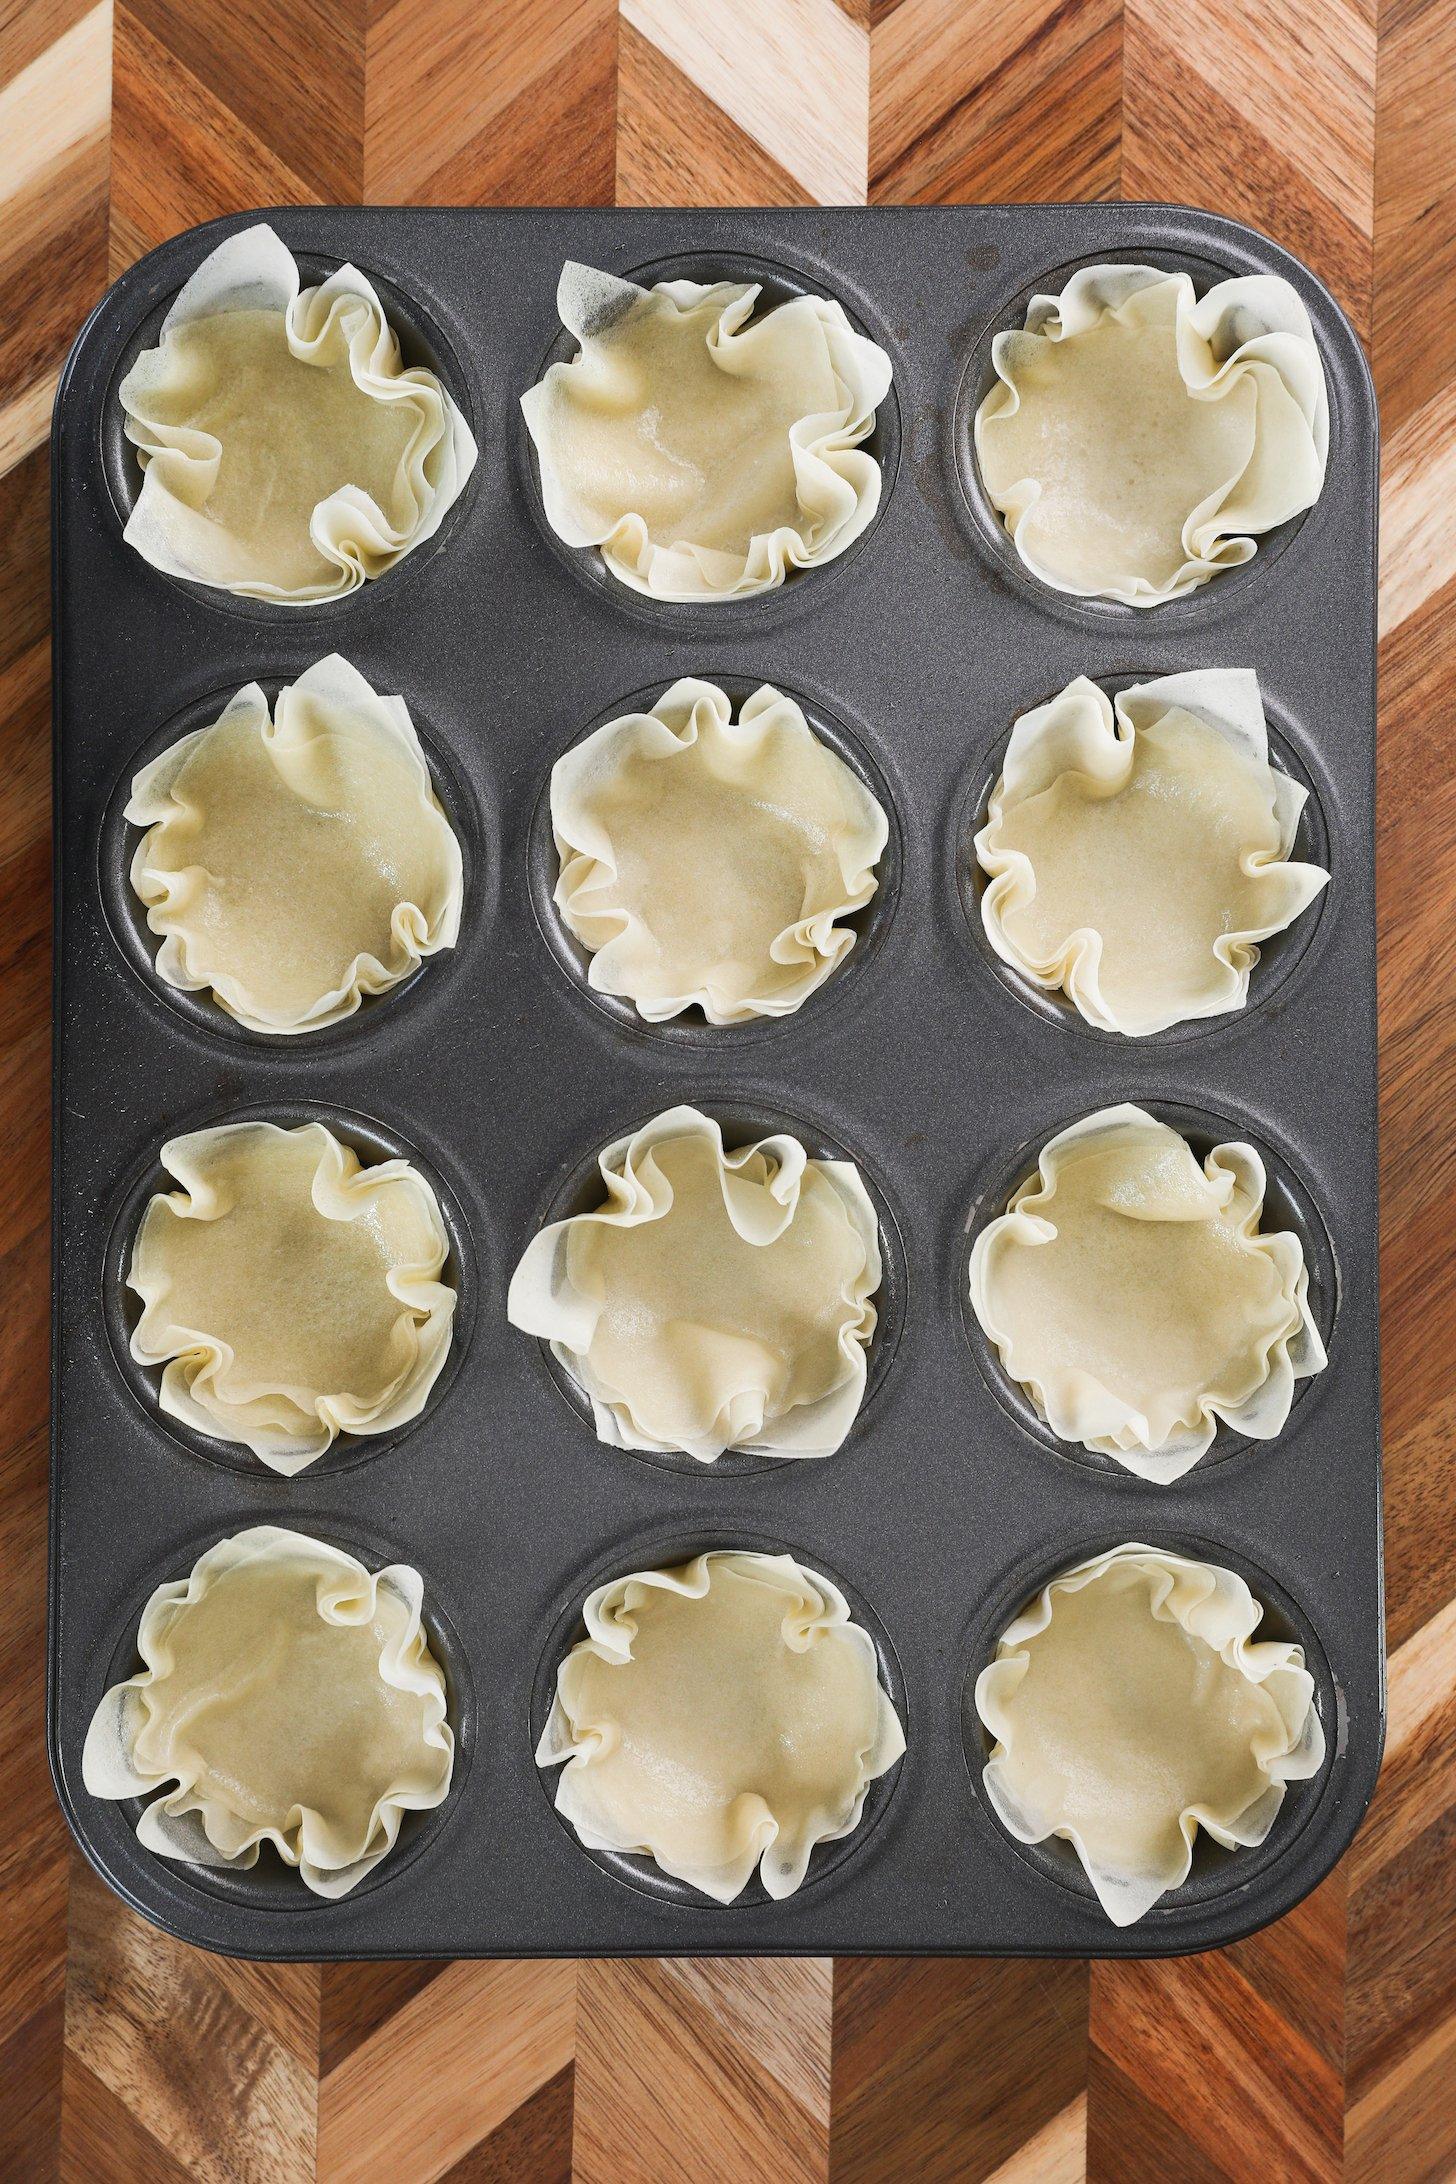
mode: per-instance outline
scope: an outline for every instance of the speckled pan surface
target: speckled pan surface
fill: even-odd
[[[202,1947],[261,1957],[770,1953],[1174,1954],[1238,1938],[1290,1906],[1328,1871],[1355,1830],[1378,1771],[1383,1719],[1377,1321],[1373,858],[1375,407],[1356,337],[1320,285],[1275,245],[1201,212],[1114,206],[771,212],[289,210],[266,215],[310,271],[351,258],[374,277],[413,361],[432,360],[466,408],[482,457],[437,540],[349,599],[307,611],[268,607],[168,580],[121,543],[130,472],[113,400],[119,369],[230,221],[175,239],[124,275],[81,334],[62,383],[54,430],[57,854],[54,1386],[49,1734],[60,1799],[92,1862],[147,1916]],[[845,1446],[823,1462],[694,1464],[603,1449],[539,1347],[506,1324],[505,1285],[528,1236],[581,1201],[584,1161],[654,1111],[690,1099],[741,1139],[787,1123],[815,1148],[859,1159],[883,1220],[887,1279],[865,1406]],[[279,1868],[223,1877],[149,1857],[126,1807],[93,1802],[79,1781],[85,1726],[107,1682],[130,1671],[142,1602],[220,1535],[261,1521],[287,1524],[423,1572],[432,1641],[447,1670],[462,1760],[447,1804],[405,1826],[397,1852],[349,1897],[323,1905]],[[638,277],[743,277],[830,294],[892,354],[895,384],[872,443],[886,470],[880,514],[842,559],[738,605],[662,605],[632,595],[547,533],[517,399],[561,347],[554,288],[567,257]],[[968,843],[1014,717],[1083,672],[1108,684],[1218,664],[1258,670],[1279,759],[1312,789],[1308,837],[1334,881],[1307,918],[1264,953],[1246,1012],[1134,1042],[1093,1031],[1057,1000],[1019,989],[982,938]],[[1200,280],[1271,269],[1291,279],[1312,313],[1333,403],[1330,474],[1317,508],[1197,595],[1147,613],[1058,596],[1024,572],[974,482],[968,431],[995,332],[1081,261],[1183,264]],[[715,1545],[787,1549],[836,1580],[875,1639],[909,1742],[851,1838],[822,1847],[795,1897],[714,1906],[637,1862],[582,1850],[532,1760],[557,1663],[593,1584]],[[268,1043],[148,974],[148,936],[128,907],[117,784],[246,681],[273,689],[334,649],[408,705],[465,848],[468,895],[459,948],[322,1034]],[[1061,1126],[1120,1099],[1166,1114],[1199,1146],[1247,1137],[1268,1159],[1272,1206],[1304,1232],[1313,1306],[1331,1355],[1271,1446],[1217,1442],[1176,1486],[1155,1489],[1082,1450],[1060,1452],[985,1347],[964,1302],[969,1243]],[[550,918],[549,829],[533,822],[553,760],[587,729],[686,674],[790,692],[892,804],[888,897],[866,911],[865,946],[793,1017],[724,1029],[639,1025],[588,991]],[[437,1184],[462,1294],[457,1351],[420,1419],[380,1441],[344,1443],[291,1483],[164,1420],[129,1363],[118,1274],[164,1138],[240,1112],[328,1120],[366,1154],[405,1150]],[[971,1686],[1008,1620],[1053,1571],[1126,1538],[1160,1543],[1241,1569],[1270,1610],[1264,1628],[1306,1644],[1332,1757],[1256,1852],[1200,1854],[1188,1884],[1130,1929],[1110,1928],[1063,1846],[1013,1844],[985,1804]]]

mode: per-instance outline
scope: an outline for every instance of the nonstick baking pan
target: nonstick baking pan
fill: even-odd
[[[55,1315],[49,1692],[51,1760],[69,1823],[110,1885],[158,1924],[200,1946],[253,1957],[843,1953],[1167,1954],[1230,1942],[1292,1906],[1334,1865],[1371,1796],[1383,1710],[1377,1317],[1373,803],[1376,421],[1367,367],[1347,320],[1297,261],[1239,225],[1178,207],[1097,206],[777,211],[289,210],[265,214],[314,278],[348,258],[375,278],[408,353],[445,376],[481,442],[480,464],[436,539],[350,598],[304,611],[244,601],[162,577],[121,541],[137,473],[120,429],[117,378],[232,218],[172,240],[122,276],[82,331],[61,383],[54,430],[56,792]],[[595,1150],[662,1107],[691,1099],[739,1138],[781,1126],[860,1163],[881,1211],[887,1269],[867,1403],[846,1445],[827,1461],[649,1459],[603,1448],[541,1347],[506,1324],[508,1274],[537,1225],[586,1201]],[[152,1858],[134,1842],[135,1809],[91,1800],[79,1780],[84,1729],[105,1686],[131,1670],[141,1605],[219,1535],[268,1521],[420,1568],[461,1745],[453,1791],[352,1894],[326,1904],[267,1853],[252,1874],[216,1874]],[[982,940],[968,842],[1014,717],[1082,673],[1117,683],[1213,664],[1258,670],[1278,759],[1313,792],[1300,844],[1334,873],[1318,905],[1265,950],[1244,1012],[1135,1042],[1092,1031],[1065,1004],[1022,987]],[[1332,395],[1330,474],[1317,507],[1193,597],[1144,612],[1059,596],[1021,568],[976,483],[968,435],[996,332],[1084,260],[1184,266],[1198,282],[1271,269],[1291,280],[1310,309]],[[875,523],[841,559],[744,603],[652,603],[549,534],[517,399],[569,347],[553,305],[565,258],[638,277],[733,277],[836,296],[895,364],[873,440],[885,486]],[[586,1591],[607,1576],[718,1544],[786,1547],[839,1581],[876,1639],[909,1743],[851,1838],[821,1848],[795,1897],[714,1906],[646,1863],[588,1853],[558,1817],[532,1750]],[[1168,1116],[1196,1145],[1247,1137],[1270,1164],[1272,1225],[1300,1230],[1329,1357],[1272,1445],[1220,1439],[1187,1477],[1160,1489],[1051,1438],[989,1354],[966,1303],[969,1243],[1061,1126],[1120,1099]],[[459,945],[345,1024],[270,1042],[161,984],[125,872],[134,840],[120,812],[137,766],[255,677],[273,690],[333,649],[410,706],[466,851],[468,902]],[[291,1482],[166,1420],[128,1351],[123,1266],[167,1136],[239,1113],[324,1120],[367,1152],[408,1152],[441,1193],[461,1298],[455,1356],[423,1416],[394,1438],[344,1442]],[[1127,1930],[1110,1926],[1064,1846],[1013,1844],[985,1803],[971,1686],[1009,1616],[1054,1571],[1120,1539],[1164,1544],[1236,1567],[1311,1661],[1330,1754],[1257,1851],[1200,1850],[1188,1884]],[[893,816],[883,882],[847,964],[794,1017],[717,1030],[682,1020],[654,1029],[589,990],[551,911],[550,765],[576,737],[690,672],[742,693],[774,682],[871,781]]]

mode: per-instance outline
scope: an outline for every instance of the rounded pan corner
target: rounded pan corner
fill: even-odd
[[[63,1769],[59,1764],[53,1732],[48,1722],[47,1748],[53,1785],[67,1828],[92,1870],[119,1901],[164,1935],[214,1957],[254,1962],[339,1961],[361,1954],[356,1950],[321,1950],[311,1941],[298,1948],[260,1947],[197,1924],[189,1923],[172,1894],[161,1887],[154,1893],[118,1872],[88,1830],[68,1790]],[[143,1870],[161,1883],[165,1878],[159,1869],[151,1875],[151,1860]]]
[[[158,243],[129,265],[110,283],[85,318],[70,347],[60,372],[52,410],[52,447],[70,408],[76,384],[82,379],[100,348],[99,369],[104,375],[117,352],[116,319],[119,308],[127,326],[153,306],[198,262],[195,245],[202,240],[221,241],[226,234],[300,209],[278,207],[224,214],[186,228]]]
[[[1323,1830],[1295,1871],[1292,1886],[1259,1892],[1257,1898],[1227,1918],[1208,1920],[1210,1930],[1185,1937],[1171,1932],[1166,1945],[1152,1948],[1131,1947],[1115,1952],[1115,1957],[1186,1957],[1225,1949],[1247,1940],[1294,1912],[1330,1877],[1348,1851],[1366,1817],[1376,1787],[1384,1752],[1386,1721],[1383,1703],[1372,1748],[1360,1780],[1347,1784],[1337,1813]]]
[[[215,1939],[188,1930],[159,1905],[122,1879],[113,1869],[90,1832],[82,1813],[71,1793],[70,1783],[59,1751],[53,1694],[48,1695],[46,1731],[47,1759],[56,1799],[70,1834],[93,1871],[124,1904],[168,1936],[216,1955],[230,1954]]]
[[[1295,252],[1252,223],[1190,203],[1139,204],[1136,211],[1196,223],[1199,232],[1213,240],[1222,238],[1232,241],[1242,253],[1263,262],[1265,270],[1287,276],[1291,273],[1315,292],[1318,303],[1340,341],[1363,394],[1373,430],[1378,433],[1378,401],[1369,359],[1363,341],[1343,304],[1339,301],[1325,279]]]

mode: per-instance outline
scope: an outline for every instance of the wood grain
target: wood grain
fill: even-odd
[[[826,2175],[829,2142],[831,1966],[826,1959],[689,1961],[583,1965],[579,1971],[573,2174],[583,2184],[617,2184],[625,2175],[646,2184],[674,2184],[677,2179],[784,2177],[811,2179]]]
[[[1075,2179],[1349,2179],[1385,2184],[1456,2176],[1456,1407],[1448,1365],[1456,1328],[1449,1208],[1456,1185],[1456,951],[1451,944],[1456,818],[1451,719],[1456,635],[1456,0],[940,0],[297,0],[0,0],[0,967],[0,1720],[9,1804],[0,1854],[0,2177],[96,2184],[379,2178],[383,2183],[673,2179],[1072,2184]],[[111,273],[186,224],[266,201],[745,203],[996,201],[1121,196],[1195,201],[1251,221],[1298,251],[1328,281],[1371,347],[1384,418],[1379,857],[1391,1730],[1388,1761],[1368,1824],[1339,1872],[1288,1920],[1217,1957],[1138,1966],[928,1962],[254,1967],[198,1956],[136,1920],[69,1851],[43,1754],[49,771],[45,452],[48,403],[67,344]]]

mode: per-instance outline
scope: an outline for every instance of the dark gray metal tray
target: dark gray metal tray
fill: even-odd
[[[1227,1943],[1289,1908],[1329,1870],[1357,1827],[1380,1762],[1383,1710],[1377,1346],[1373,803],[1376,421],[1369,375],[1352,330],[1317,281],[1276,246],[1225,220],[1177,208],[1099,206],[775,212],[285,210],[265,215],[310,268],[351,259],[377,278],[407,346],[443,370],[482,443],[478,470],[436,541],[348,600],[303,612],[252,604],[162,578],[121,542],[132,474],[115,407],[115,378],[191,270],[239,218],[176,238],[126,273],[86,325],[62,379],[54,430],[56,792],[55,1280],[49,1740],[61,1802],[89,1858],[128,1902],[194,1944],[257,1957],[920,1952],[1157,1954]],[[870,1399],[845,1447],[825,1462],[700,1466],[607,1451],[503,1310],[514,1259],[601,1143],[678,1099],[850,1150],[881,1201],[893,1278]],[[88,1798],[78,1764],[87,1721],[107,1681],[130,1670],[141,1603],[218,1535],[267,1520],[420,1566],[450,1679],[463,1760],[446,1807],[417,1819],[369,1883],[327,1905],[266,1857],[253,1876],[212,1876],[141,1852],[131,1811]],[[1269,948],[1244,1014],[1140,1043],[1108,1038],[1017,986],[983,946],[963,873],[969,826],[1014,716],[1082,672],[1111,680],[1210,665],[1254,666],[1284,758],[1308,783],[1334,883],[1285,948]],[[645,603],[548,535],[516,402],[560,344],[554,284],[567,256],[622,272],[747,273],[832,294],[893,356],[895,381],[876,434],[886,493],[872,530],[837,562],[754,601],[708,608]],[[1022,572],[975,487],[966,435],[996,330],[1077,262],[1103,256],[1186,265],[1199,280],[1272,268],[1310,307],[1331,387],[1332,460],[1318,507],[1194,598],[1145,613],[1060,597]],[[531,1757],[555,1665],[587,1588],[607,1574],[726,1541],[788,1545],[841,1581],[876,1633],[905,1716],[909,1751],[847,1843],[824,1847],[792,1900],[718,1906],[578,1846]],[[1331,1357],[1272,1446],[1225,1445],[1165,1490],[1049,1444],[986,1355],[964,1305],[968,1237],[1060,1125],[1123,1097],[1267,1149],[1280,1210],[1304,1230]],[[334,648],[411,707],[465,841],[471,893],[459,949],[323,1035],[268,1043],[157,983],[127,888],[119,798],[143,755],[252,677],[276,684]],[[725,1031],[636,1025],[587,993],[551,920],[537,807],[553,759],[590,724],[686,672],[787,688],[889,790],[896,852],[870,944],[794,1018]],[[464,1297],[455,1367],[406,1435],[345,1445],[290,1483],[165,1421],[127,1361],[120,1279],[128,1229],[167,1135],[244,1109],[286,1116],[303,1108],[370,1145],[411,1150],[441,1186]],[[970,1686],[1010,1612],[1056,1568],[1120,1538],[1190,1547],[1238,1567],[1311,1654],[1331,1753],[1322,1776],[1295,1789],[1262,1851],[1200,1854],[1190,1883],[1130,1930],[1114,1930],[1057,1848],[1013,1845],[984,1804]]]

